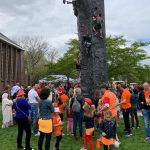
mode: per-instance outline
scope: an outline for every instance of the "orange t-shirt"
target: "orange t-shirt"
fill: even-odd
[[[63,103],[57,107],[59,107],[60,114],[63,114],[64,112],[64,110],[65,104]]]
[[[150,90],[146,91],[144,93],[146,104],[148,106],[150,106]]]
[[[109,105],[108,109],[104,110],[103,113],[105,113],[107,111],[111,111],[112,113],[112,117],[118,116],[117,115],[117,111],[116,107],[115,107],[117,103],[117,99],[116,95],[112,92],[108,90],[107,90],[102,97],[101,102],[102,100],[102,107],[106,104],[108,103]]]
[[[66,103],[69,98],[68,97],[66,94],[63,94],[61,97],[63,103]]]
[[[62,130],[63,128],[61,124],[60,126],[58,126],[54,127],[54,135],[56,136],[60,136],[62,134]],[[54,114],[52,118],[53,124],[54,125],[58,124],[62,122],[60,116],[58,114],[56,117]]]
[[[121,102],[124,100],[126,100],[126,103],[125,103],[120,106],[124,109],[126,109],[131,108],[131,104],[130,100],[131,98],[131,94],[129,90],[127,89],[125,89],[122,94],[121,97]]]

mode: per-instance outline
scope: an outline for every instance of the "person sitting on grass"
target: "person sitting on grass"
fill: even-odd
[[[84,119],[83,121],[85,122],[85,126],[86,130],[84,136],[84,147],[80,150],[87,150],[87,143],[91,144],[90,145],[90,150],[94,150],[93,142],[92,137],[94,130],[94,115],[95,107],[92,103],[92,100],[88,98],[83,99],[85,100],[85,103],[83,107],[84,111]]]
[[[117,138],[116,129],[116,123],[115,119],[112,118],[112,114],[111,111],[106,111],[104,115],[104,119],[100,124],[100,128],[99,128],[101,136],[101,140],[103,144],[104,148],[104,150],[114,150],[114,146],[116,138]]]
[[[62,122],[60,116],[59,117],[59,112],[60,112],[58,107],[57,106],[54,110],[53,119],[54,134],[56,137],[56,143],[54,149],[55,150],[59,150],[59,146],[60,142],[62,139],[62,131],[64,122]]]

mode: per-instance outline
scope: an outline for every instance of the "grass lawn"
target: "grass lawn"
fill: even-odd
[[[123,131],[124,127],[123,126],[123,122],[120,123],[120,127],[117,129],[120,140],[122,144],[121,144],[120,148],[117,149],[120,150],[150,150],[150,143],[146,143],[144,140],[145,136],[145,130],[144,132],[143,121],[141,117],[140,122],[141,128],[139,129],[134,129],[133,132],[133,136],[129,138],[125,138],[123,135]],[[16,150],[16,141],[17,131],[17,127],[16,125],[11,128],[7,129],[4,129],[0,128],[0,150]],[[77,140],[76,142],[73,138],[73,137],[65,135],[62,140],[61,144],[60,145],[60,150],[80,150],[83,145],[83,141]],[[34,149],[37,150],[38,137],[34,137],[32,134],[31,144]],[[51,145],[51,150],[52,150],[53,147],[55,142],[55,138],[53,135]],[[98,133],[96,133],[94,139],[94,146],[96,142],[96,140],[98,137]],[[64,132],[66,132],[66,124],[64,127]],[[0,112],[0,118],[2,121],[2,116]],[[1,126],[1,121],[0,124]],[[100,149],[102,150],[102,148]]]

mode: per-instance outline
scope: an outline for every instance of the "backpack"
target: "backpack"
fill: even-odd
[[[73,103],[72,106],[72,111],[75,112],[80,112],[81,110],[81,105],[77,99],[78,98],[75,98]]]

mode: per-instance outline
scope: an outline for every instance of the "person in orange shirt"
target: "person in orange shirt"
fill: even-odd
[[[120,104],[122,109],[124,122],[125,126],[124,132],[125,130],[125,135],[126,137],[130,137],[132,134],[131,135],[131,130],[130,125],[129,116],[131,109],[131,104],[130,100],[131,98],[131,94],[129,90],[129,88],[128,88],[124,85],[122,85],[123,90],[121,96],[121,102]]]
[[[54,110],[54,113],[52,118],[54,130],[54,134],[56,137],[56,141],[55,145],[54,150],[59,150],[59,146],[60,142],[62,139],[62,134],[63,124],[64,124],[61,120],[60,115],[59,117],[59,112],[60,112],[58,107],[57,106]]]
[[[65,92],[64,90],[63,95],[61,95],[62,103],[63,101],[64,105],[66,105],[66,101],[67,102],[69,98],[66,93],[66,90]]]
[[[117,115],[117,111],[116,106],[117,102],[117,98],[115,94],[109,90],[109,88],[106,84],[102,84],[104,85],[101,85],[101,91],[103,95],[100,101],[101,101],[101,106],[102,104],[101,108],[101,112],[103,112],[103,114],[107,111],[111,111],[112,115],[112,117],[116,119]]]
[[[144,124],[146,135],[145,141],[148,142],[150,142],[150,84],[146,82],[146,83],[143,84],[143,88],[144,88],[139,95],[139,103],[140,107],[142,110],[142,112],[144,120]]]

